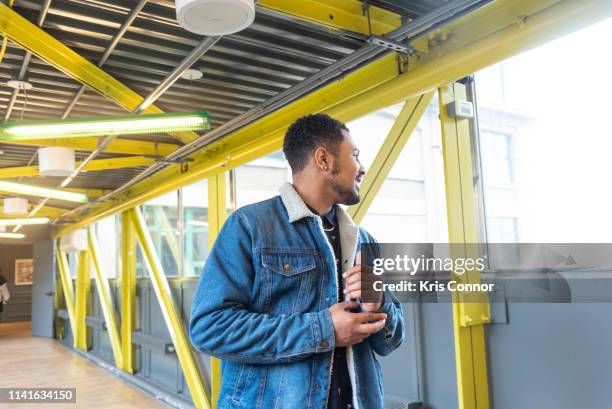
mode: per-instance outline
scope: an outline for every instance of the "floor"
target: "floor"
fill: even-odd
[[[0,388],[15,387],[29,388],[38,387],[76,387],[77,402],[64,404],[52,403],[27,404],[23,403],[15,404],[0,403],[2,409],[12,408],[17,409],[41,409],[48,406],[54,409],[97,408],[120,409],[143,408],[151,409],[158,408],[168,408],[168,406],[156,400],[140,390],[128,384],[52,339],[31,336],[30,322],[0,324],[0,366],[2,374],[0,378]]]

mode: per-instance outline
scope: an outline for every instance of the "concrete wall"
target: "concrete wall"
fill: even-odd
[[[30,321],[31,314],[32,285],[25,285],[15,286],[15,259],[29,259],[33,258],[32,244],[20,244],[18,245],[0,244],[0,266],[2,273],[8,280],[8,287],[11,294],[11,300],[4,306],[4,310],[0,315],[0,322]]]

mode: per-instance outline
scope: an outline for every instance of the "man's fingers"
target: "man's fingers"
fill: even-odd
[[[388,314],[384,313],[364,312],[363,313],[359,313],[355,314],[357,321],[363,323],[373,321],[387,320],[386,319]]]
[[[350,284],[347,283],[346,289],[345,287],[344,293],[347,293],[353,291],[361,290],[362,286],[361,281],[356,281],[358,282],[354,282],[351,284]]]
[[[379,331],[383,328],[385,324],[385,320],[381,320],[376,322],[371,323],[367,323],[359,325],[359,332],[369,334],[375,333]]]
[[[361,265],[361,253],[362,255],[361,251],[359,252],[357,252],[356,255],[355,262],[356,260],[356,265]]]
[[[342,275],[346,280],[352,276],[354,276],[361,272],[361,266],[357,265],[357,266],[352,267],[344,272]]]
[[[351,301],[345,301],[334,305],[336,305],[343,310],[349,310],[357,308],[359,305],[359,303]]]

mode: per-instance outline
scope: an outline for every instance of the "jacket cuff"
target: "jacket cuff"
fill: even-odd
[[[316,353],[328,352],[334,350],[335,344],[334,329],[330,311],[327,309],[314,313],[310,316],[313,335],[314,335],[314,347]]]

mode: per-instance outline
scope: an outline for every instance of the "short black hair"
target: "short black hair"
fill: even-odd
[[[307,164],[309,155],[319,147],[322,146],[336,154],[338,145],[343,140],[342,130],[349,131],[345,124],[325,114],[315,114],[302,117],[298,119],[290,126],[285,135],[283,147],[283,152],[288,161],[293,173],[301,171]]]

